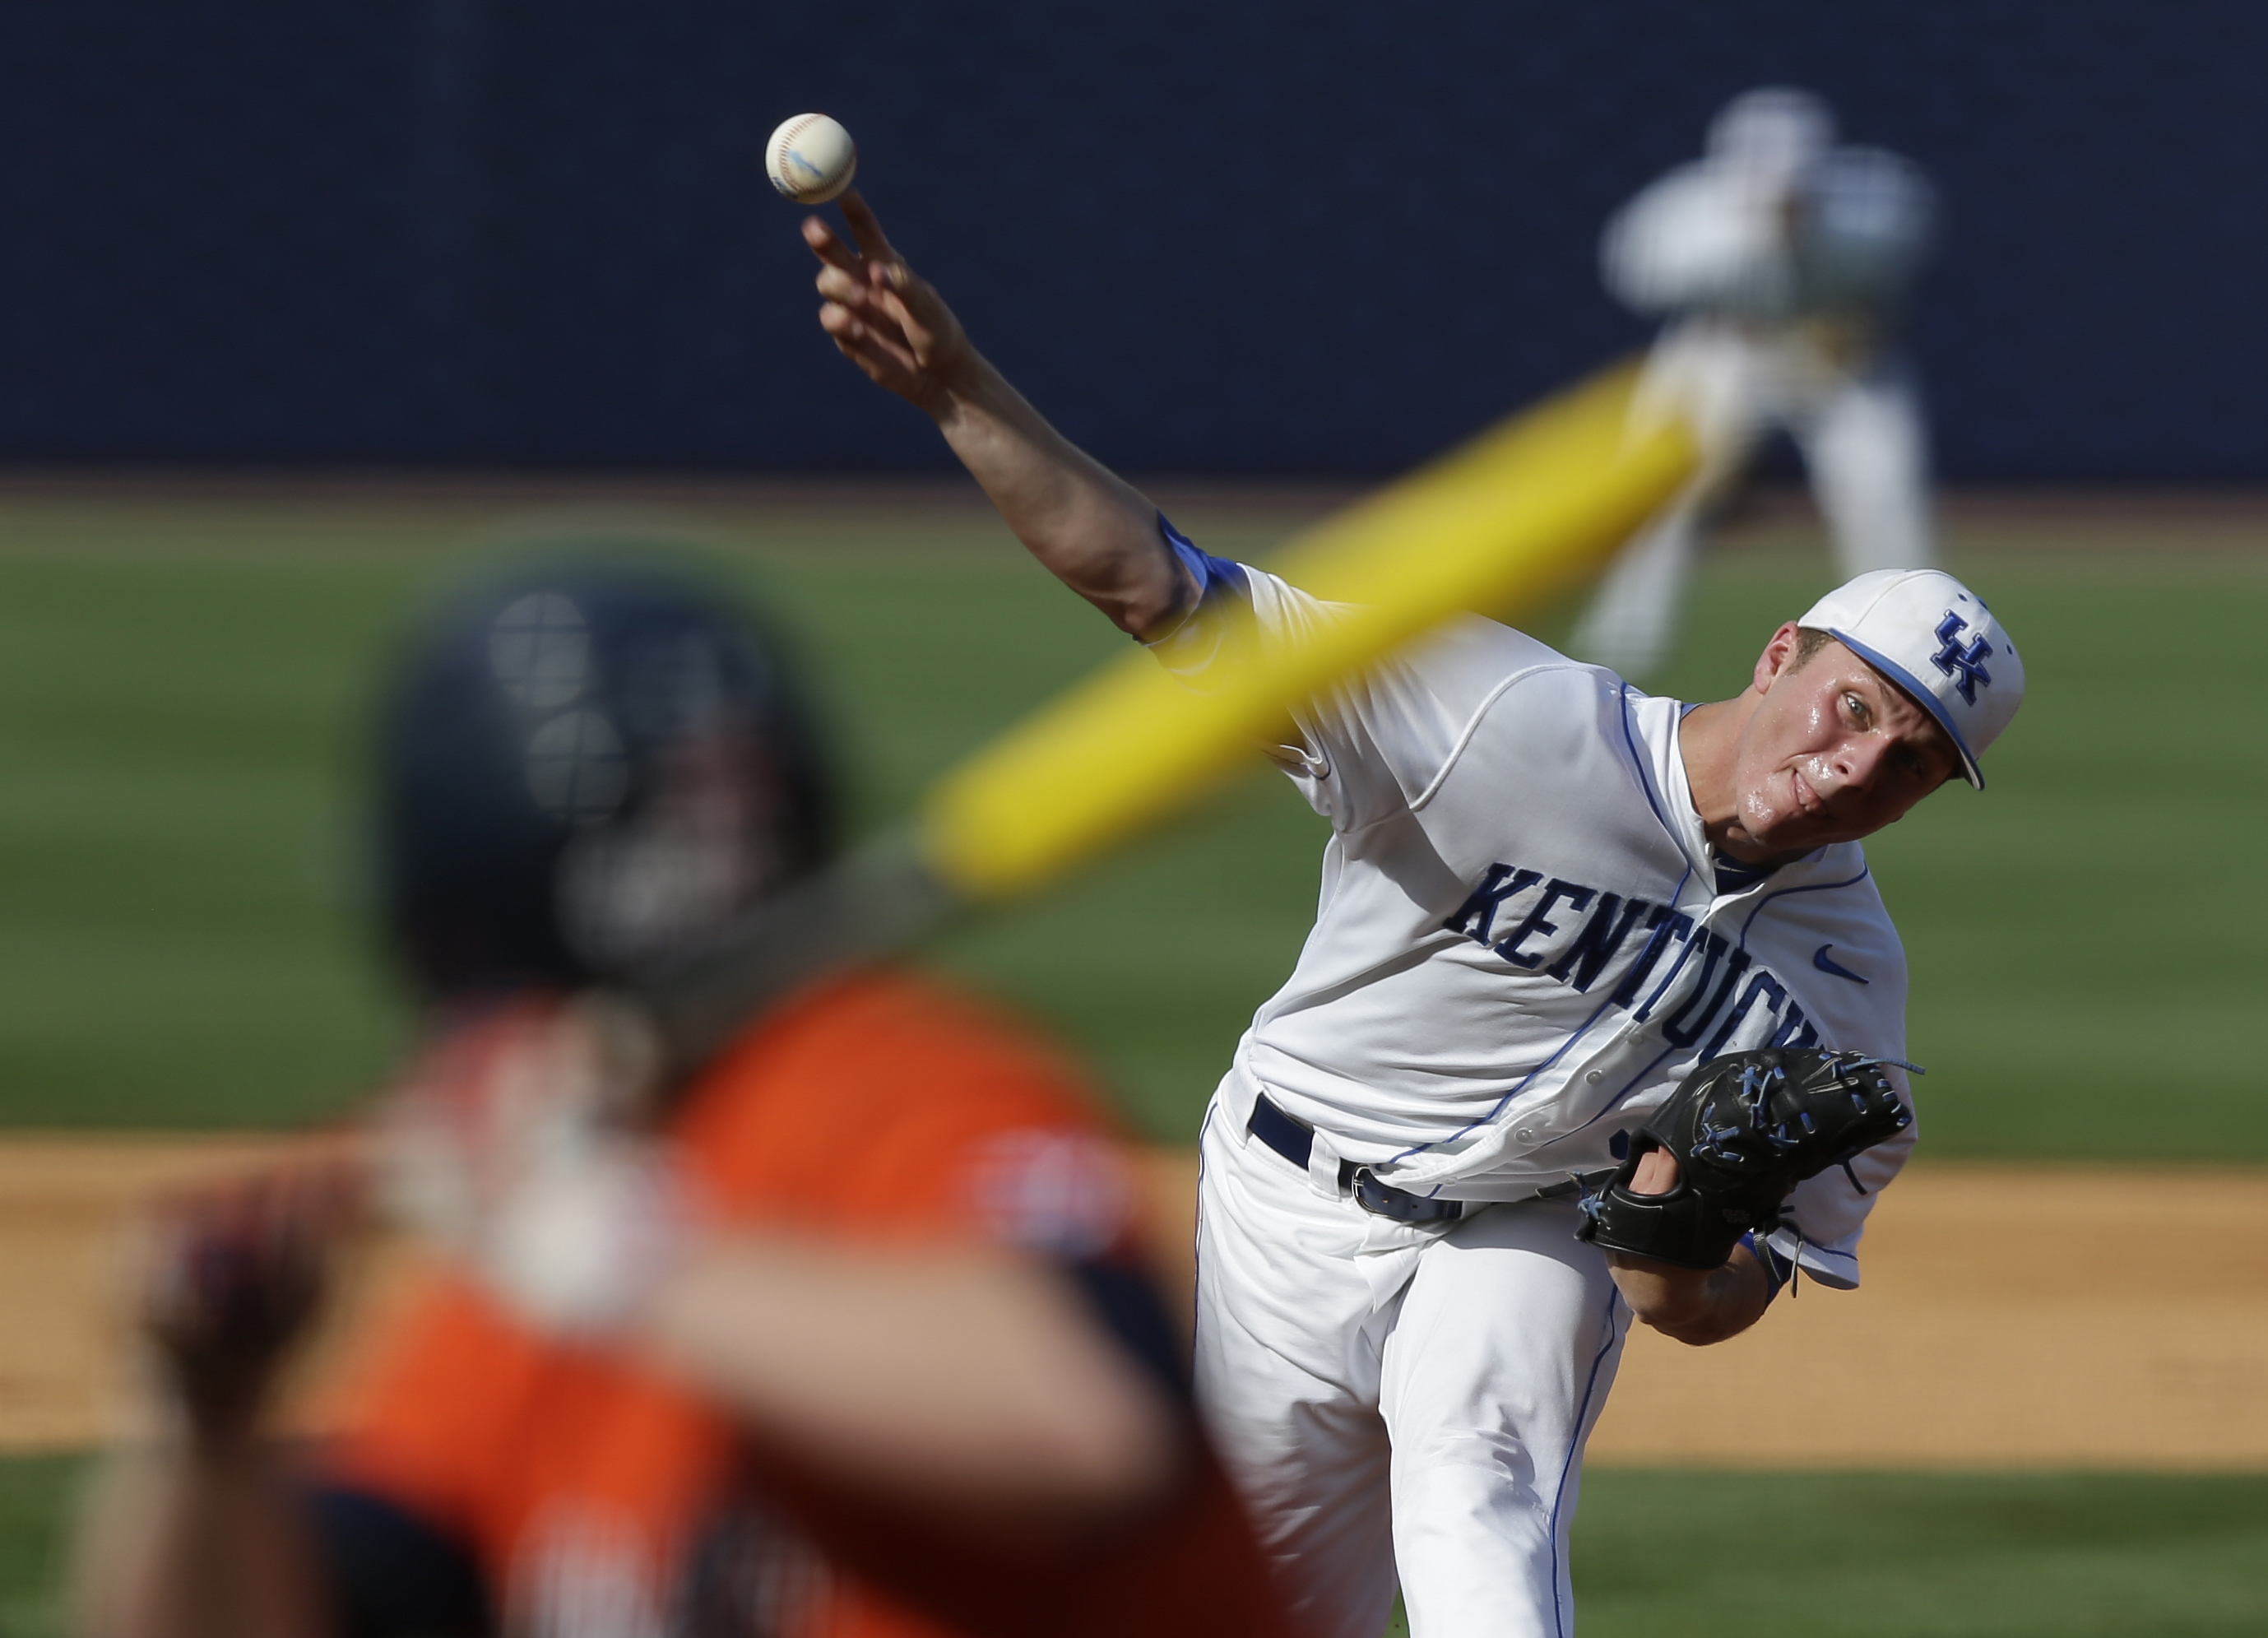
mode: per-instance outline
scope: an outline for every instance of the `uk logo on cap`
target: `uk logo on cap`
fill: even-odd
[[[1798,623],[1804,627],[1825,631],[1884,675],[1931,714],[1954,742],[1969,783],[1981,789],[1984,783],[1977,758],[2006,728],[2021,703],[2024,688],[2023,664],[2011,638],[1984,603],[1953,576],[1938,570],[1881,570],[1860,575],[1821,599]]]
[[[1955,687],[1967,704],[1975,705],[1977,688],[1990,685],[1992,678],[1984,663],[1993,653],[1992,645],[1980,637],[1970,642],[1964,650],[1959,644],[1968,624],[1958,611],[1949,609],[1934,632],[1942,646],[1932,659],[1940,670],[1955,679]]]

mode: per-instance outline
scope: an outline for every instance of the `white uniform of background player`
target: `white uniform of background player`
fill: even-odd
[[[1935,562],[1926,432],[1911,367],[1894,342],[1899,307],[1930,243],[1934,203],[1927,182],[1910,163],[1881,150],[1834,146],[1832,114],[1820,100],[1798,91],[1766,88],[1737,98],[1712,123],[1706,157],[1652,183],[1610,221],[1602,246],[1605,283],[1634,312],[1669,319],[1648,364],[1648,387],[1701,402],[1719,433],[1717,458],[1682,505],[1623,554],[1579,626],[1572,646],[1577,653],[1631,676],[1646,676],[1669,652],[1702,512],[1770,432],[1784,428],[1799,445],[1845,577],[1875,568],[1929,566]]]

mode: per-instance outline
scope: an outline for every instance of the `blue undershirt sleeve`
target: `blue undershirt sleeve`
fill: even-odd
[[[1211,555],[1197,546],[1160,513],[1156,520],[1162,542],[1197,589],[1196,599],[1184,607],[1177,622],[1163,634],[1146,641],[1153,650],[1176,645],[1206,608],[1224,594],[1248,601],[1249,590],[1244,566],[1235,562]]]

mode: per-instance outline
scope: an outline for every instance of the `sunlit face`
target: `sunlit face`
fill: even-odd
[[[1759,658],[1753,683],[1762,697],[1740,730],[1734,769],[1737,840],[1772,854],[1792,853],[1867,836],[1896,821],[1960,769],[1957,756],[1943,730],[1913,699],[1841,643],[1830,641],[1800,665],[1795,660],[1800,630],[1792,623],[1782,627]]]

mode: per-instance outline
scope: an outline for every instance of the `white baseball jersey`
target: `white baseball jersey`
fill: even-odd
[[[1926,179],[1907,161],[1881,150],[1838,147],[1824,156],[1799,186],[1792,231],[1782,220],[1787,197],[1779,186],[1717,158],[1682,166],[1647,187],[1609,221],[1602,248],[1605,283],[1616,298],[1639,314],[1700,313],[1772,321],[1825,312],[1884,309],[1900,299],[1928,249],[1934,217],[1933,196]]]
[[[1830,845],[1769,874],[1734,867],[1709,852],[1677,750],[1682,710],[1503,625],[1469,617],[1415,653],[1377,668],[1302,711],[1293,782],[1331,825],[1315,926],[1288,981],[1256,1014],[1223,1088],[1224,1106],[1241,1122],[1262,1093],[1318,1133],[1317,1177],[1349,1158],[1403,1190],[1462,1200],[1515,1200],[1618,1162],[1634,1131],[1695,1065],[1719,1053],[1771,1044],[1816,1045],[1903,1057],[1906,970],[1900,944],[1856,844]],[[1911,1132],[1800,1186],[1775,1247],[1827,1284],[1857,1284],[1856,1243],[1873,1195],[1904,1162]],[[1329,607],[1261,571],[1240,575],[1263,640],[1296,636],[1332,617]]]

